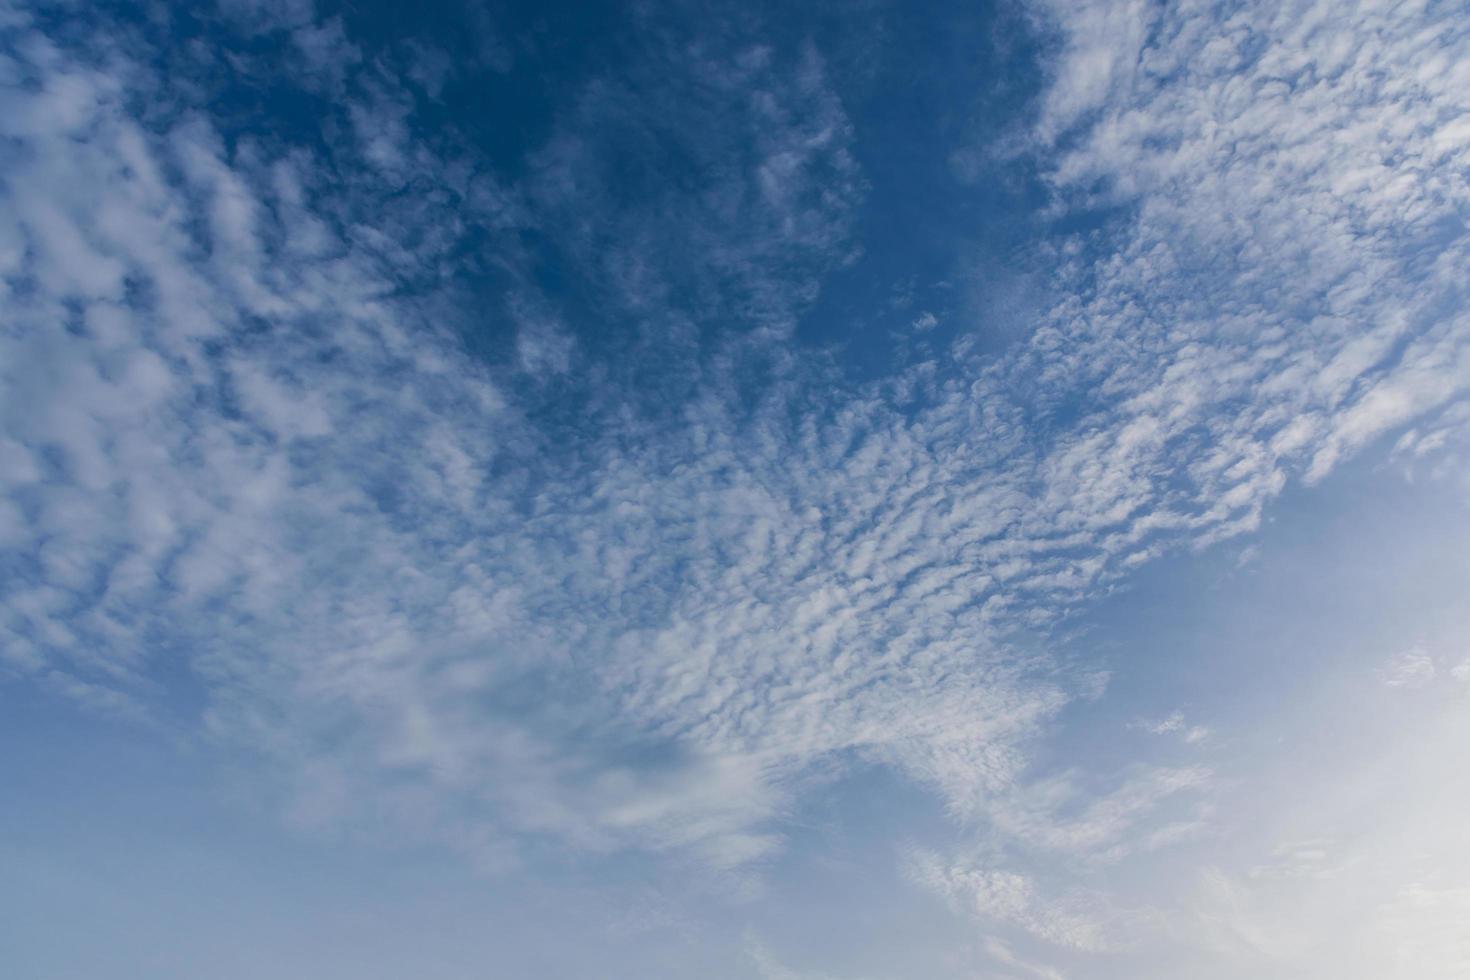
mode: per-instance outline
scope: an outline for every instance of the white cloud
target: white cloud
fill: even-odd
[[[1434,660],[1425,650],[1417,647],[1394,656],[1382,670],[1383,683],[1388,687],[1401,688],[1419,688],[1434,681],[1437,672]]]
[[[1453,678],[1458,681],[1465,684],[1470,685],[1470,658],[1469,658],[1450,669],[1450,673]]]
[[[1065,980],[1065,974],[1045,964],[1024,958],[1016,954],[1008,944],[994,937],[990,937],[985,940],[984,947],[987,954],[994,960],[1006,967],[1018,970],[1025,976],[1032,976],[1046,980]]]
[[[729,44],[671,49],[659,70],[696,80],[710,101],[689,110],[665,92],[590,82],[536,156],[525,186],[507,189],[411,137],[411,94],[379,74],[344,111],[333,172],[306,148],[223,138],[203,110],[141,116],[136,103],[164,90],[149,57],[103,37],[85,40],[107,57],[85,58],[27,27],[2,69],[27,81],[0,101],[0,134],[20,148],[6,168],[0,227],[3,278],[4,506],[6,664],[84,699],[171,710],[152,676],[159,662],[187,671],[207,692],[199,728],[262,755],[301,822],[411,829],[500,862],[524,839],[546,837],[588,850],[675,850],[731,872],[780,847],[780,821],[812,768],[839,757],[883,761],[933,789],[955,817],[991,828],[1010,844],[1102,866],[1200,830],[1205,769],[1131,769],[1110,786],[1027,773],[1026,742],[1074,696],[1096,694],[1095,680],[1008,641],[1019,629],[1037,635],[1157,554],[1249,532],[1289,479],[1317,480],[1380,433],[1441,412],[1467,388],[1470,331],[1456,298],[1465,239],[1442,232],[1463,206],[1464,37],[1428,11],[1286,5],[1205,32],[1213,7],[1090,4],[1071,15],[1035,144],[1056,157],[1049,178],[1063,206],[1091,206],[1096,185],[1134,210],[1107,254],[1060,247],[1054,304],[1031,336],[1000,354],[858,387],[789,344],[790,328],[825,272],[846,260],[862,185],[846,114],[814,49],[791,60]],[[514,368],[473,362],[438,318],[459,235],[536,223],[605,291],[608,315],[639,320],[626,362],[592,367],[508,257],[506,274],[530,297],[518,311]],[[1105,944],[1074,893],[1028,873],[939,862],[930,878],[981,912],[1078,949]],[[697,187],[627,204],[607,156],[657,123],[673,125],[696,161],[726,161],[730,139],[751,140],[750,164]],[[539,385],[580,385],[577,419],[532,424]],[[356,69],[340,37],[315,33],[311,70]],[[719,321],[746,329],[702,348],[698,329]],[[640,390],[649,363],[675,392]]]
[[[1113,930],[1105,919],[1106,910],[1097,896],[1079,893],[1059,898],[1047,898],[1040,895],[1037,883],[1028,875],[1013,871],[989,868],[966,862],[948,863],[932,852],[915,850],[908,857],[908,873],[917,884],[942,896],[961,913],[976,916],[985,921],[1016,926],[1037,939],[1069,949],[1096,952],[1110,948],[1116,940],[1110,934]]]
[[[1130,727],[1140,728],[1153,734],[1158,735],[1176,732],[1183,730],[1185,726],[1183,713],[1177,710],[1158,722],[1140,722],[1130,723]]]
[[[1188,744],[1200,743],[1210,736],[1210,729],[1205,726],[1187,724],[1184,712],[1176,710],[1164,718],[1155,721],[1141,720],[1130,721],[1126,726],[1130,729],[1141,730],[1154,735],[1176,735]]]

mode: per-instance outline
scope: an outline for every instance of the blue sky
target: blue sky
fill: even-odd
[[[416,5],[227,0],[203,5],[0,5],[0,950],[16,977],[713,977],[777,979],[1470,977],[1470,786],[1462,759],[1470,730],[1470,304],[1470,19],[1456,2],[1035,0],[988,3]]]

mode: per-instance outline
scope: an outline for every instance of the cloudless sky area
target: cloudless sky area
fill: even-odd
[[[0,977],[16,980],[654,980],[1450,980],[1470,972],[1470,11],[1462,0],[857,0],[825,3],[214,0],[198,3],[0,1]]]

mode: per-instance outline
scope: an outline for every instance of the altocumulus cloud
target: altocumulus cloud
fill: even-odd
[[[797,338],[796,324],[827,276],[860,254],[856,218],[867,190],[846,108],[816,47],[749,44],[735,22],[684,34],[648,13],[644,72],[579,80],[516,179],[500,176],[467,139],[413,128],[444,82],[422,50],[371,56],[308,5],[239,9],[230,15],[294,52],[279,62],[241,39],[226,66],[200,44],[164,51],[153,26],[9,8],[2,15],[0,568],[0,659],[7,674],[144,723],[250,750],[293,820],[438,840],[495,869],[515,862],[529,840],[584,852],[670,852],[739,880],[783,850],[784,822],[808,785],[843,767],[886,765],[921,785],[978,839],[964,853],[904,852],[907,875],[967,913],[1078,952],[1130,945],[1159,915],[1122,907],[1058,867],[1097,868],[1205,831],[1209,768],[1135,765],[1096,786],[1026,771],[1028,741],[1070,703],[1099,696],[1105,674],[1048,652],[1047,633],[1142,564],[1259,529],[1263,510],[1290,483],[1314,484],[1377,437],[1413,426],[1461,441],[1470,369],[1464,218],[1470,203],[1470,25],[1447,4],[1125,2],[1033,5],[1048,85],[1004,152],[1037,168],[1055,212],[1104,216],[1045,245],[1050,301],[1027,336],[998,353],[965,346],[862,383]],[[214,96],[231,76],[272,78],[323,108],[320,138],[296,139],[226,119]],[[554,240],[594,297],[572,310],[538,272],[535,239]],[[672,156],[692,161],[690,184],[628,186]],[[479,316],[512,354],[472,357],[462,336]],[[997,941],[991,958],[1025,974],[1054,976]],[[478,310],[464,283],[492,281],[500,298]],[[595,313],[607,336],[589,339],[570,324]],[[754,945],[766,976],[795,976]]]

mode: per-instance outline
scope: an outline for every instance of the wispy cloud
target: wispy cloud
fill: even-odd
[[[1470,159],[1466,31],[1446,9],[1334,5],[1096,4],[1048,7],[1059,49],[1026,151],[1042,161],[1057,213],[1092,215],[1103,229],[1057,240],[1049,306],[1032,334],[983,357],[964,349],[860,385],[792,337],[823,276],[856,255],[855,214],[866,189],[847,112],[816,46],[752,46],[738,32],[676,33],[650,22],[645,71],[579,85],[514,180],[501,178],[465,144],[416,131],[424,75],[371,59],[306,5],[276,11],[303,59],[293,85],[331,98],[321,141],[235,131],[209,111],[208,75],[183,52],[167,59],[143,30],[60,30],[20,10],[6,16],[0,131],[7,144],[0,206],[3,664],[82,700],[253,749],[297,821],[413,831],[503,865],[534,839],[597,853],[631,847],[687,854],[732,876],[780,851],[783,819],[817,766],[858,759],[896,767],[1001,853],[1046,853],[1092,868],[1200,831],[1206,769],[1130,767],[1100,779],[1028,770],[1028,741],[1071,700],[1097,693],[1097,675],[1047,653],[1047,630],[1157,556],[1251,532],[1288,481],[1316,482],[1381,434],[1456,426],[1470,378],[1462,172]],[[1108,945],[1068,872],[1014,871],[980,858],[923,857],[915,877],[976,912],[1077,950]],[[656,152],[693,160],[689,186],[662,184]],[[577,303],[540,285],[562,263],[587,293]],[[464,300],[466,272],[498,286],[482,306]],[[1149,725],[1199,742],[1181,714]]]
[[[1434,681],[1437,671],[1433,658],[1421,648],[1415,648],[1392,657],[1380,672],[1385,686],[1395,688],[1419,688]]]
[[[1128,723],[1128,728],[1147,732],[1154,735],[1176,735],[1187,743],[1193,744],[1205,740],[1211,734],[1206,726],[1187,724],[1183,711],[1176,710],[1164,718],[1156,720],[1136,720]]]
[[[1099,896],[1077,892],[1060,897],[1044,897],[1034,877],[1021,872],[988,868],[967,862],[946,863],[936,854],[920,850],[909,855],[909,873],[918,884],[941,895],[962,914],[973,915],[988,923],[1018,927],[1030,936],[1061,947],[1086,952],[1098,952],[1111,948],[1117,941],[1112,924],[1107,921],[1109,911]]]

